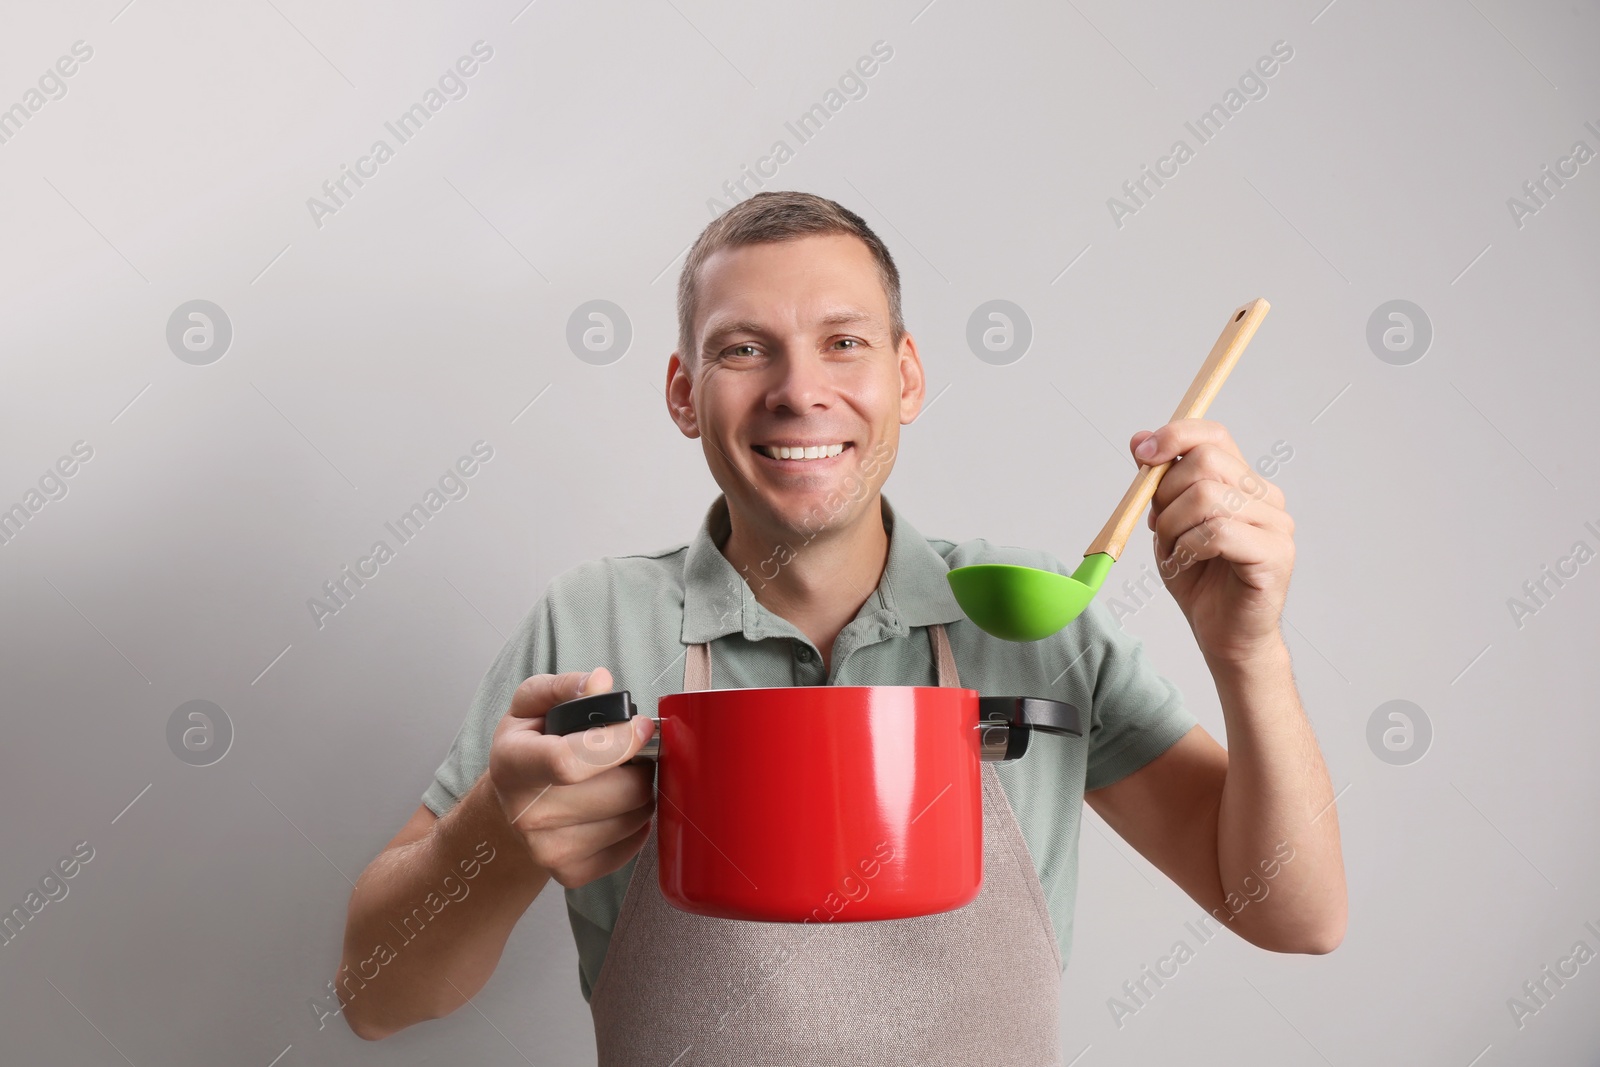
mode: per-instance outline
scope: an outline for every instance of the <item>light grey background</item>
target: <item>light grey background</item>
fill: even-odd
[[[0,1059],[19,1064],[591,1063],[593,1040],[560,894],[541,895],[473,1006],[370,1046],[308,1007],[336,966],[350,882],[411,813],[501,642],[555,573],[585,559],[687,541],[716,490],[698,450],[669,423],[661,395],[680,260],[728,181],[784,138],[796,153],[766,185],[834,196],[879,229],[904,272],[906,315],[930,373],[930,407],[905,435],[887,493],[924,533],[1081,553],[1132,476],[1127,438],[1165,420],[1233,307],[1262,296],[1274,307],[1213,409],[1249,459],[1293,447],[1277,476],[1297,525],[1298,558],[1284,633],[1337,790],[1350,890],[1349,935],[1331,956],[1275,956],[1226,935],[1207,945],[1119,1029],[1106,1002],[1180,939],[1201,910],[1088,812],[1074,954],[1064,981],[1063,1047],[1071,1063],[1593,1064],[1600,1041],[1600,963],[1589,963],[1520,1028],[1506,1002],[1600,926],[1595,636],[1600,563],[1587,563],[1519,627],[1507,602],[1580,541],[1600,549],[1600,480],[1593,467],[1600,161],[1588,163],[1520,227],[1507,202],[1581,140],[1600,151],[1595,2],[1121,4],[930,3],[759,5],[686,1],[324,5],[300,0],[7,5],[0,41],[0,106],[11,106],[79,39],[94,55],[0,149],[0,506],[10,507],[81,439],[94,455],[0,552],[4,596],[0,906],[10,909],[80,840],[96,855],[0,956]],[[479,39],[495,51],[454,99],[319,228],[305,204]],[[306,604],[480,439],[495,457],[320,630]],[[1226,726],[1186,624],[1166,593],[1125,620],[1219,740]],[[191,699],[223,707],[235,734],[221,762],[190,767],[167,748],[168,717]],[[996,367],[966,347],[968,316],[995,298],[1023,307],[1034,335],[1024,358]],[[167,348],[168,316],[196,298],[224,308],[234,335],[223,359],[193,366]],[[1434,728],[1425,759],[1391,766],[1367,746],[1369,716],[1395,698],[1417,703]],[[1422,307],[1435,335],[1421,361],[1393,366],[1367,346],[1368,317],[1396,298]],[[573,309],[600,298],[625,309],[632,347],[608,366],[580,360],[565,343]],[[808,144],[785,129],[881,39],[894,53]],[[1294,54],[1206,145],[1185,129],[1281,40]],[[1120,228],[1106,202],[1182,137],[1196,154]],[[1112,584],[1152,564],[1141,526]]]

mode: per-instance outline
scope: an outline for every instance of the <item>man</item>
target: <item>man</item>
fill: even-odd
[[[882,242],[855,213],[810,194],[761,192],[712,221],[691,250],[678,287],[679,345],[667,364],[666,404],[681,433],[698,439],[721,493],[693,541],[654,552],[589,561],[556,577],[485,676],[469,714],[416,814],[364,873],[351,896],[342,967],[335,981],[349,1026],[368,1040],[455,1010],[487,983],[514,924],[550,879],[563,886],[602,1063],[1056,1063],[1060,974],[1069,956],[1083,800],[1219,922],[1270,951],[1327,953],[1343,939],[1347,899],[1330,781],[1297,695],[1278,624],[1293,564],[1293,527],[1280,490],[1256,477],[1221,424],[1185,419],[1132,437],[1135,458],[1152,466],[1173,459],[1149,515],[1164,582],[1184,612],[1216,683],[1232,754],[1217,744],[1099,603],[1045,641],[1017,645],[987,636],[961,615],[943,577],[950,567],[983,562],[1021,563],[1072,573],[1049,553],[923,538],[880,492],[899,449],[899,428],[916,420],[926,392],[919,352],[901,317],[899,274]],[[940,683],[1066,700],[1091,713],[1084,738],[1039,736],[1019,762],[984,765],[984,885],[974,903],[937,916],[808,927],[701,918],[667,907],[656,884],[652,768],[626,765],[654,730],[651,715],[567,738],[540,732],[550,706],[620,685],[648,714],[659,696],[686,688]],[[397,946],[394,924],[451,878],[462,902],[421,912]]]

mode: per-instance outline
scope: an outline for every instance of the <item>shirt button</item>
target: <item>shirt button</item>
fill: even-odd
[[[805,645],[797,646],[796,655],[797,659],[804,663],[809,663],[813,657],[810,649]]]

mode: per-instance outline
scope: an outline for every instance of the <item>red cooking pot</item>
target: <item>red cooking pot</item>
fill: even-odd
[[[698,915],[772,922],[884,920],[936,913],[961,907],[976,898],[982,881],[982,762],[1021,758],[1033,730],[1082,737],[1084,721],[1076,706],[1032,697],[984,697],[968,688],[915,686],[801,686],[693,691],[660,697],[657,730],[633,762],[657,762],[657,831],[660,891],[673,906]],[[630,719],[637,713],[627,690],[573,699],[549,709],[544,732],[560,735]]]

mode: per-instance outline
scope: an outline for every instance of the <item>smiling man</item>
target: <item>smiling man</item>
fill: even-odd
[[[730,535],[718,547],[735,569],[758,586],[760,606],[795,624],[830,668],[836,638],[881,580],[889,545],[878,494],[898,449],[900,427],[917,416],[925,390],[920,357],[901,319],[897,274],[885,248],[882,264],[861,237],[849,232],[797,235],[778,242],[757,237],[776,226],[782,233],[806,224],[803,212],[827,210],[821,205],[780,200],[769,207],[756,198],[723,216],[691,252],[683,278],[699,280],[680,289],[680,322],[687,324],[667,368],[667,401],[674,419],[686,437],[700,437],[713,477],[722,488]]]
[[[1174,461],[1154,495],[1150,522],[1164,582],[1185,614],[1217,686],[1232,757],[1200,726],[1179,695],[1097,602],[1056,636],[1023,645],[991,638],[962,616],[944,577],[953,567],[994,561],[1072,572],[1048,552],[923,537],[883,494],[904,426],[917,419],[926,391],[920,354],[902,319],[899,275],[886,247],[856,213],[809,193],[762,192],[711,222],[690,251],[679,285],[679,345],[667,364],[666,403],[680,432],[698,440],[721,491],[692,540],[655,551],[591,561],[556,576],[483,679],[468,715],[413,818],[364,872],[351,896],[342,967],[332,983],[350,1027],[369,1040],[456,1010],[488,982],[514,925],[549,880],[563,886],[601,1064],[1057,1064],[1061,974],[1069,958],[1084,802],[1218,921],[1255,945],[1279,952],[1327,953],[1343,939],[1346,895],[1333,793],[1277,628],[1293,565],[1293,527],[1280,490],[1256,476],[1219,423],[1186,419],[1131,438],[1139,463]],[[652,768],[626,764],[653,732],[650,714],[574,737],[541,732],[551,706],[620,685],[645,712],[678,690],[808,685],[946,685],[1062,699],[1086,711],[1084,737],[1038,736],[1024,761],[983,764],[984,881],[977,900],[953,911],[907,919],[801,926],[699,917],[667,906],[657,884]],[[472,897],[430,916],[416,901],[457,871],[473,871]],[[421,910],[422,932],[396,946],[395,925]]]

